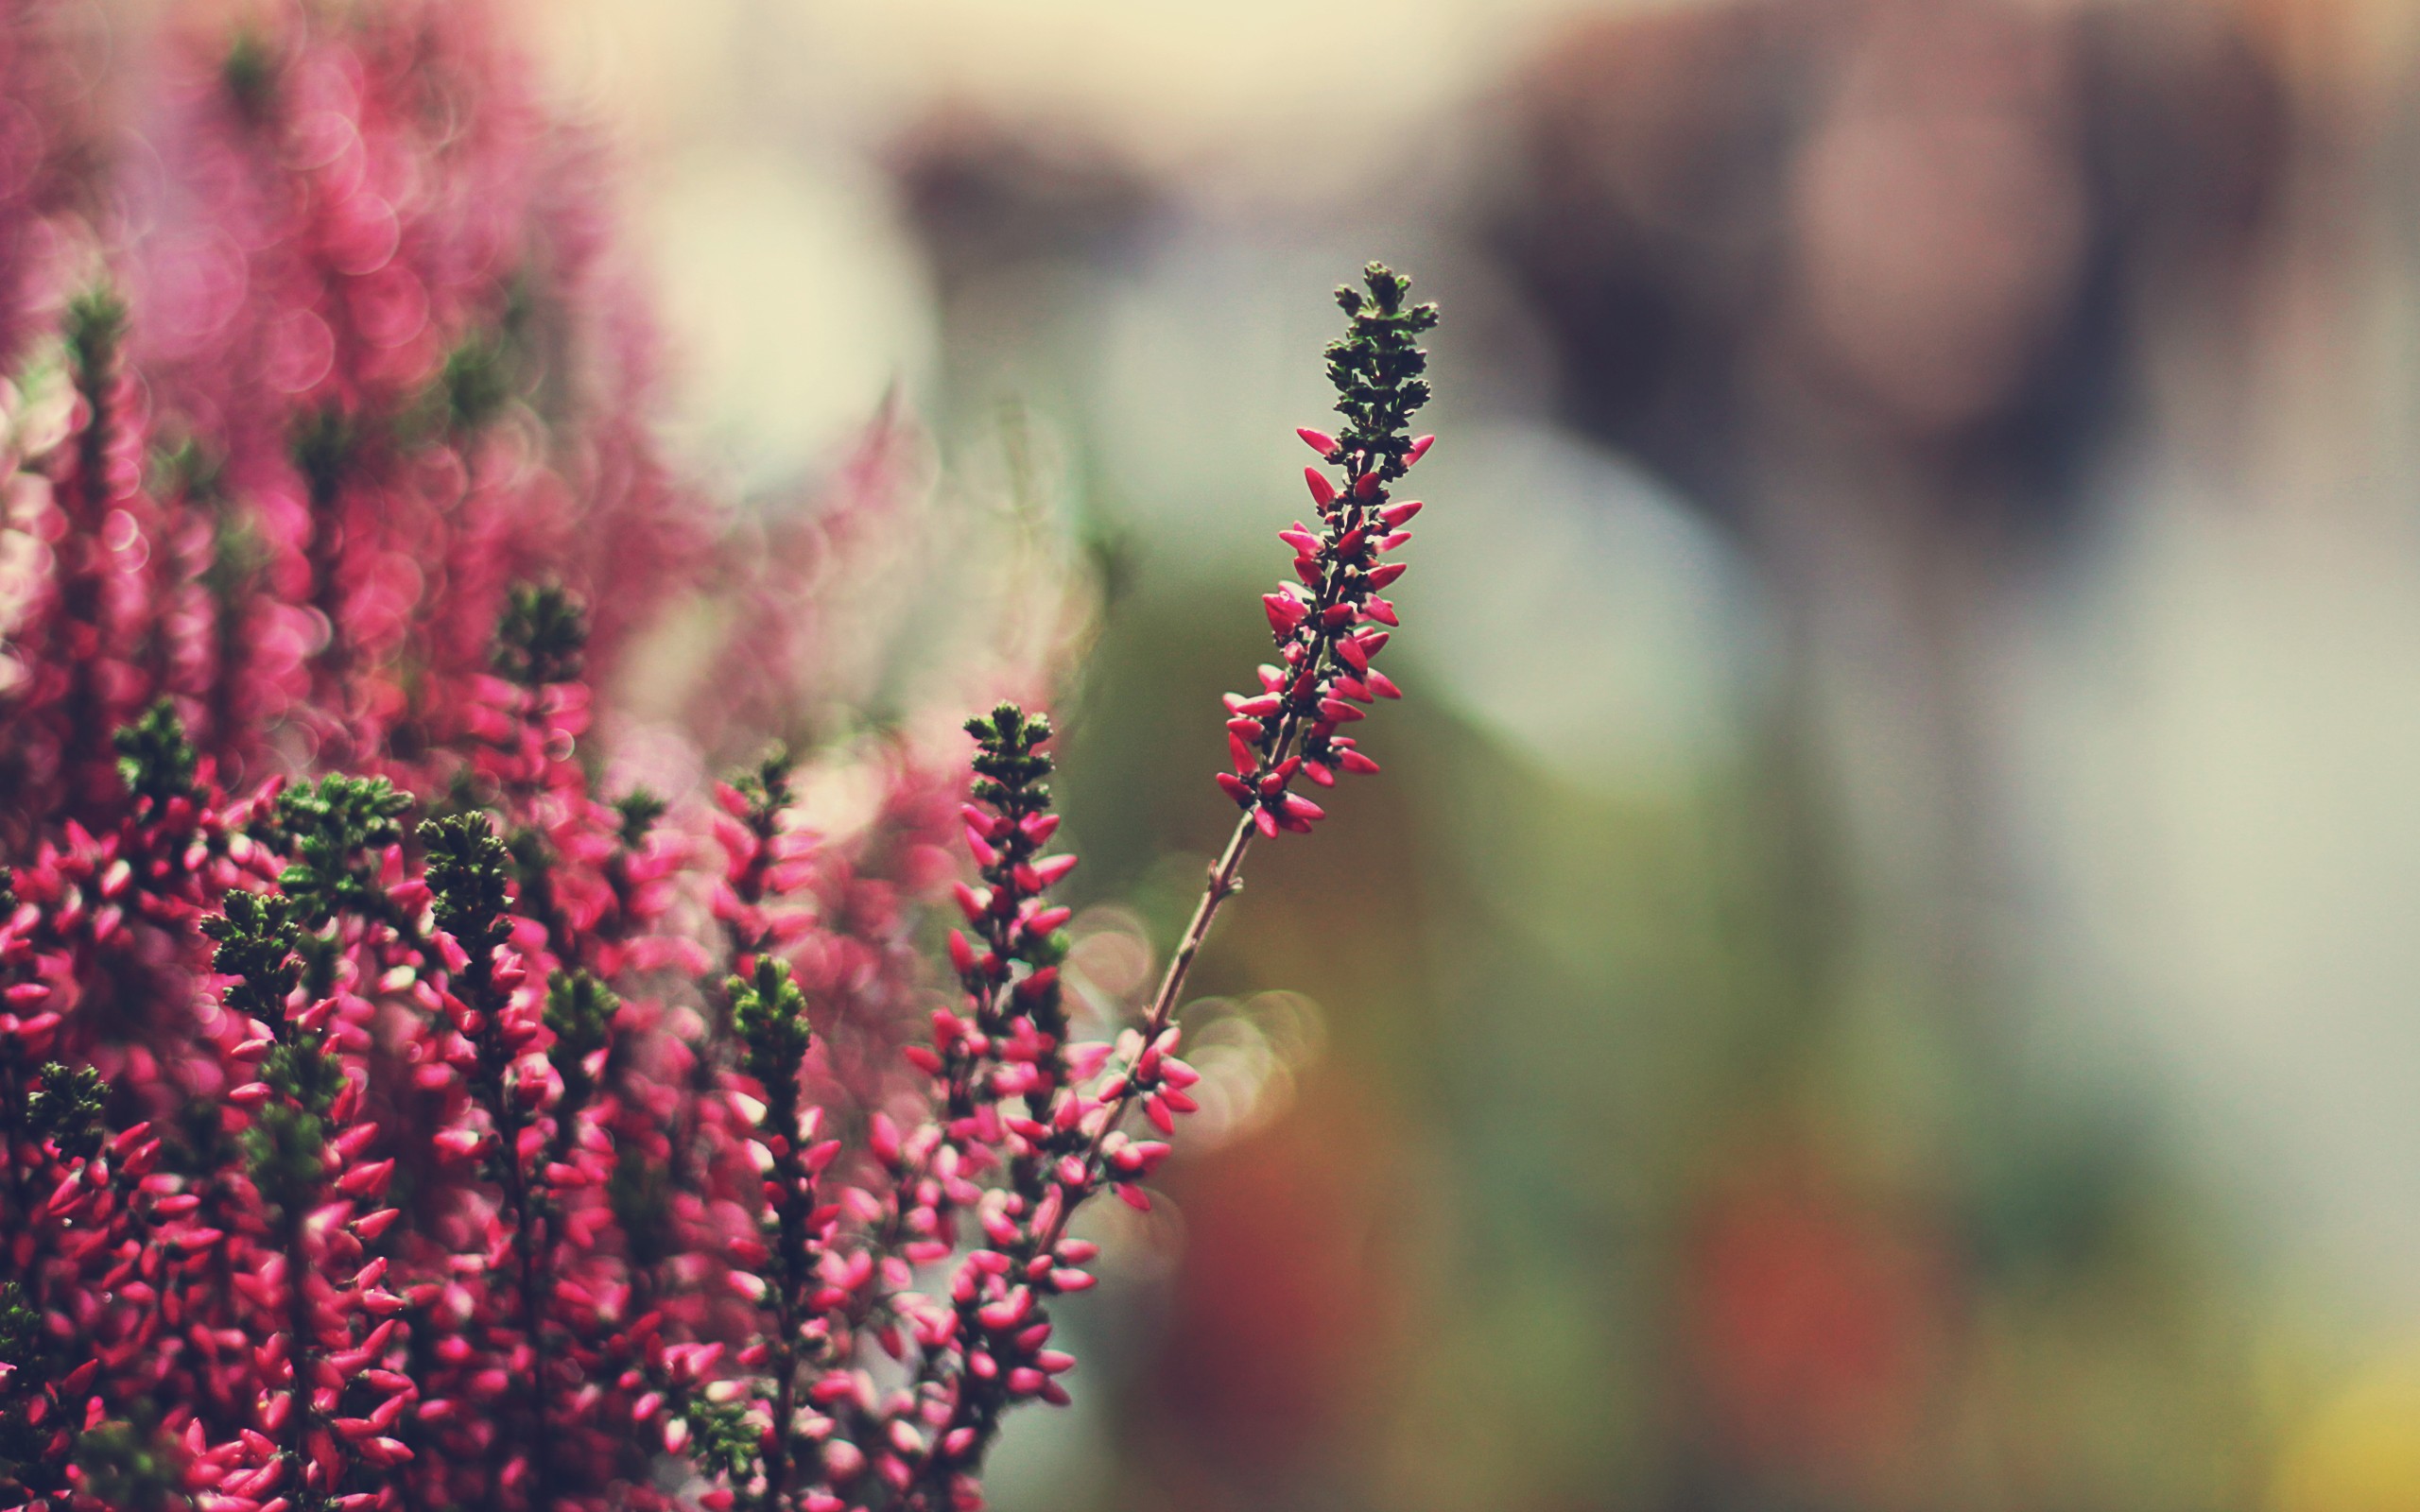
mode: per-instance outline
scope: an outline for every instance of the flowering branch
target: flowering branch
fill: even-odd
[[[1324,811],[1290,789],[1298,774],[1325,788],[1338,773],[1374,774],[1379,768],[1340,728],[1361,720],[1374,697],[1399,698],[1400,689],[1372,664],[1399,619],[1392,604],[1376,594],[1403,575],[1407,564],[1376,560],[1410,540],[1406,524],[1423,508],[1420,501],[1392,502],[1388,489],[1426,455],[1434,437],[1406,438],[1409,418],[1429,397],[1425,352],[1414,341],[1439,318],[1434,304],[1404,306],[1410,280],[1373,262],[1363,272],[1366,293],[1344,284],[1336,293],[1351,326],[1327,351],[1329,372],[1347,423],[1341,438],[1306,427],[1297,433],[1329,466],[1342,469],[1341,483],[1318,468],[1305,468],[1305,479],[1322,524],[1316,533],[1298,520],[1279,540],[1295,548],[1296,579],[1263,599],[1280,662],[1259,667],[1260,695],[1225,695],[1233,771],[1217,774],[1219,785],[1245,812],[1222,852],[1145,1016],[1145,1037],[1154,1043],[1170,1023],[1191,966],[1223,902],[1240,888],[1241,861],[1254,837],[1309,829]]]
[[[970,722],[972,778],[893,744],[815,753],[816,780],[795,782],[786,752],[702,799],[603,794],[589,681],[698,555],[646,444],[638,390],[551,391],[581,371],[583,227],[534,209],[536,117],[507,90],[471,8],[404,0],[324,25],[238,39],[189,101],[163,171],[207,185],[207,259],[164,284],[122,247],[138,297],[57,300],[55,404],[14,369],[0,388],[0,1512],[372,1512],[452,1506],[487,1512],[975,1512],[987,1453],[1018,1404],[1069,1400],[1052,1309],[1097,1281],[1071,1215],[1105,1190],[1141,1210],[1198,1074],[1175,1055],[1184,984],[1253,844],[1323,817],[1295,787],[1377,769],[1344,730],[1396,687],[1377,669],[1412,504],[1388,492],[1428,446],[1405,432],[1427,392],[1407,281],[1373,264],[1328,355],[1343,432],[1305,431],[1319,524],[1288,529],[1298,580],[1264,600],[1277,650],[1255,696],[1227,698],[1236,826],[1141,1022],[1106,1040],[1076,1040],[1060,976],[1068,947],[1049,718],[1006,702]],[[946,897],[962,916],[940,993],[915,946]],[[827,769],[875,799],[819,829]],[[0,198],[0,247],[25,243],[24,202]]]

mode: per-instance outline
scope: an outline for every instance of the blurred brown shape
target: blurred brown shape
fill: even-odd
[[[1089,137],[1028,123],[1008,123],[976,111],[953,108],[925,118],[893,144],[888,156],[909,217],[927,251],[946,304],[972,284],[1034,264],[1096,261],[1114,251],[1154,203],[1148,184],[1106,146]]]
[[[1754,513],[1757,489],[1742,450],[1763,450],[1807,420],[1847,429],[1875,450],[1947,456],[1961,472],[2028,481],[2040,507],[2126,404],[2149,305],[2183,300],[2222,316],[2273,197],[2285,144],[2284,94],[2273,72],[2223,9],[2164,0],[2059,10],[1984,0],[1740,0],[1582,25],[1547,52],[1512,91],[1513,163],[1487,213],[1495,254],[1532,300],[1557,365],[1564,409],[1583,429],[1638,453],[1724,514]],[[1951,486],[1935,502],[1976,504],[1981,490]]]

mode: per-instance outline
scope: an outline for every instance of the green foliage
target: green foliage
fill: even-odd
[[[972,764],[977,779],[972,785],[973,795],[1014,820],[1047,810],[1051,805],[1050,789],[1043,780],[1055,768],[1052,757],[1039,748],[1052,738],[1054,730],[1046,714],[1027,714],[1018,705],[1004,700],[988,715],[970,718],[964,728],[979,746]],[[1004,949],[1006,954],[1035,968],[1057,964],[1063,959],[1071,942],[1063,930],[1040,938],[1021,930]],[[995,885],[1001,885],[1016,852],[1011,851],[984,876]]]
[[[262,1104],[252,1124],[244,1131],[242,1142],[252,1178],[264,1200],[291,1218],[318,1202],[325,1174],[324,1128],[319,1114],[279,1100]]]
[[[564,1086],[563,1102],[571,1107],[585,1103],[594,1089],[586,1065],[589,1057],[609,1044],[612,1022],[620,1005],[618,996],[590,972],[558,971],[551,974],[543,1021],[557,1038],[547,1054]]]
[[[214,523],[211,560],[202,575],[202,583],[221,607],[238,602],[268,562],[268,551],[253,522],[246,515],[231,510],[220,511]]]
[[[1427,355],[1413,339],[1438,323],[1435,305],[1404,306],[1411,281],[1374,262],[1364,268],[1366,293],[1348,284],[1338,287],[1336,298],[1351,321],[1346,335],[1331,343],[1326,352],[1329,377],[1340,397],[1336,408],[1349,422],[1340,443],[1347,453],[1359,452],[1370,456],[1382,482],[1402,475],[1409,444],[1406,432],[1410,416],[1430,398],[1430,387],[1424,376]]]
[[[172,1448],[155,1433],[147,1433],[126,1421],[108,1421],[79,1435],[75,1459],[83,1475],[82,1495],[115,1512],[145,1512],[182,1504],[182,1468]]]
[[[92,383],[112,364],[122,345],[128,325],[129,310],[126,301],[112,287],[100,284],[71,297],[66,313],[66,344],[75,366],[78,387],[90,389]]]
[[[746,1405],[740,1402],[717,1403],[698,1395],[684,1395],[678,1404],[679,1415],[691,1423],[692,1444],[689,1452],[702,1469],[727,1477],[732,1483],[744,1484],[754,1475],[761,1450],[764,1430],[750,1418]]]
[[[668,810],[667,800],[641,785],[613,802],[621,819],[619,837],[624,849],[634,850],[641,847],[655,825]]]
[[[799,1067],[811,1040],[806,1002],[785,962],[769,954],[758,956],[752,978],[729,977],[733,1029],[745,1048],[744,1068],[770,1093],[794,1105]],[[795,1127],[784,1127],[785,1136],[795,1138]]]
[[[584,613],[573,596],[558,587],[523,585],[512,588],[499,628],[493,662],[499,673],[527,687],[577,680],[580,676],[588,630]]]
[[[153,704],[136,722],[118,728],[112,738],[119,755],[117,770],[130,796],[161,805],[177,797],[193,798],[199,757],[170,700],[164,696]]]
[[[322,503],[335,497],[351,469],[360,438],[354,421],[333,404],[305,412],[297,419],[289,438],[289,450],[293,462],[305,480],[312,500]]]
[[[156,449],[150,460],[149,472],[153,488],[162,495],[215,500],[223,496],[223,461],[194,437],[187,437]]]
[[[385,890],[379,881],[378,852],[402,839],[401,820],[413,802],[407,795],[395,790],[386,779],[329,775],[316,784],[300,784],[281,792],[275,803],[272,839],[293,859],[280,879],[280,888],[294,903],[300,923],[316,930],[342,912],[381,919],[389,911]]]
[[[266,117],[278,76],[277,59],[268,41],[251,26],[238,26],[221,63],[220,77],[238,112],[249,122],[257,123]]]
[[[500,332],[473,332],[448,353],[437,386],[446,423],[459,432],[475,432],[490,423],[520,392],[521,385],[510,343]]]
[[[230,1006],[268,1024],[276,1041],[261,1063],[260,1078],[282,1097],[313,1114],[323,1114],[343,1084],[339,1066],[322,1051],[320,1037],[295,1027],[286,1014],[286,1000],[302,978],[305,963],[321,940],[301,930],[288,899],[236,889],[225,895],[221,914],[201,920],[202,933],[217,942],[213,957],[214,970],[233,979],[224,993]]]
[[[337,1060],[323,1053],[319,1037],[300,1032],[290,1040],[274,1045],[261,1062],[261,1078],[276,1092],[313,1113],[323,1114],[343,1087],[343,1075]]]
[[[427,852],[426,878],[434,896],[437,925],[454,936],[464,950],[479,957],[504,941],[510,929],[501,919],[509,904],[510,852],[484,813],[473,812],[439,816],[422,824],[417,833]]]
[[[751,821],[760,834],[771,833],[773,816],[795,801],[790,777],[796,759],[786,744],[777,742],[759,761],[755,768],[734,779],[733,785],[751,803]]]
[[[64,1158],[86,1160],[97,1153],[103,1141],[106,1084],[96,1071],[87,1066],[72,1070],[55,1061],[41,1067],[41,1086],[26,1098],[26,1124],[37,1140],[47,1140]]]
[[[0,1365],[9,1367],[0,1371],[0,1489],[14,1485],[39,1494],[61,1489],[62,1481],[42,1462],[52,1430],[27,1421],[27,1406],[43,1393],[53,1375],[40,1316],[16,1282],[0,1283]]]
[[[285,999],[300,980],[300,965],[293,959],[298,933],[291,902],[285,898],[238,889],[225,894],[220,914],[204,918],[199,925],[205,936],[218,942],[213,955],[213,970],[233,979],[224,993],[229,1007],[273,1025],[284,1021]]]
[[[1052,757],[1036,748],[1049,740],[1054,732],[1046,714],[1026,715],[1017,704],[1004,701],[988,716],[970,717],[964,728],[980,747],[972,764],[978,780],[972,785],[975,798],[1019,816],[1049,807],[1049,789],[1041,780],[1052,771]]]
[[[23,1379],[38,1390],[42,1383],[43,1359],[40,1346],[43,1335],[39,1314],[28,1305],[20,1285],[14,1281],[0,1283],[0,1365],[10,1366],[10,1373],[0,1376],[0,1389],[16,1387]]]
[[[513,828],[506,843],[511,865],[511,876],[525,914],[559,930],[554,905],[552,878],[556,853],[544,832],[531,825]]]

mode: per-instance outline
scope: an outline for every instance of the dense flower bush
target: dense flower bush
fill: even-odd
[[[1376,667],[1411,504],[1388,491],[1427,446],[1405,434],[1426,392],[1406,280],[1373,265],[1330,355],[1343,433],[1306,431],[1318,523],[1286,530],[1298,578],[1266,599],[1277,657],[1228,708],[1238,826],[1142,1021],[1107,1040],[1079,1040],[1058,979],[1066,941],[1046,717],[1008,701],[971,722],[967,765],[891,745],[843,752],[880,797],[848,835],[817,833],[779,752],[693,802],[604,785],[594,689],[661,604],[718,570],[713,518],[672,483],[647,440],[644,330],[598,259],[592,167],[542,122],[471,8],[430,3],[179,40],[147,237],[120,239],[83,123],[64,104],[15,116],[0,179],[0,285],[9,382],[0,399],[0,1506],[272,1511],[420,1507],[971,1508],[1004,1413],[1066,1398],[1050,1309],[1096,1279],[1069,1219],[1103,1191],[1139,1208],[1190,1096],[1175,1015],[1184,976],[1252,843],[1322,817],[1297,785],[1376,769],[1343,730],[1396,688]],[[12,12],[0,68],[41,106],[43,7]],[[920,921],[955,908],[944,974],[922,964]]]

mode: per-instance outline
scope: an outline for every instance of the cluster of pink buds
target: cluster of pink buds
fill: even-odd
[[[1329,788],[1339,773],[1369,774],[1380,769],[1341,730],[1365,718],[1364,706],[1401,692],[1374,663],[1399,620],[1394,607],[1381,593],[1404,574],[1406,563],[1385,558],[1411,539],[1406,526],[1423,507],[1419,501],[1393,502],[1388,489],[1426,453],[1434,438],[1403,438],[1404,423],[1426,398],[1425,356],[1414,338],[1436,322],[1434,305],[1405,306],[1409,281],[1374,264],[1365,273],[1366,295],[1348,286],[1338,291],[1352,327],[1329,351],[1330,367],[1349,425],[1341,438],[1307,427],[1297,432],[1342,479],[1314,466],[1305,474],[1321,520],[1317,530],[1298,520],[1278,538],[1295,550],[1293,580],[1262,599],[1279,658],[1258,669],[1259,694],[1224,696],[1233,772],[1219,773],[1218,781],[1263,836],[1307,830],[1324,815],[1320,805],[1291,789],[1298,775]]]
[[[1401,434],[1426,391],[1405,281],[1374,265],[1329,359],[1348,427],[1311,441],[1321,524],[1288,531],[1301,582],[1269,603],[1280,650],[1258,697],[1231,699],[1240,823],[1141,1022],[1078,1040],[1060,975],[1069,947],[1047,719],[1007,702],[971,722],[973,770],[888,746],[817,753],[878,792],[839,833],[819,833],[783,753],[709,796],[601,790],[594,665],[700,558],[646,448],[630,382],[582,377],[581,346],[622,326],[581,306],[591,233],[470,0],[260,11],[163,104],[179,127],[149,192],[163,228],[137,250],[83,228],[133,292],[78,299],[46,348],[19,296],[42,271],[0,267],[0,360],[64,349],[70,394],[49,438],[0,438],[0,1512],[379,1512],[415,1506],[506,1512],[972,1512],[1006,1414],[1069,1399],[1057,1301],[1094,1285],[1099,1250],[1069,1224],[1104,1193],[1142,1210],[1195,1093],[1175,1015],[1186,973],[1253,839],[1320,816],[1291,783],[1375,769],[1344,730],[1395,686],[1376,668],[1410,505],[1387,492],[1427,446]],[[66,195],[34,191],[0,163],[0,250],[59,240]],[[954,899],[944,982],[915,943]]]

